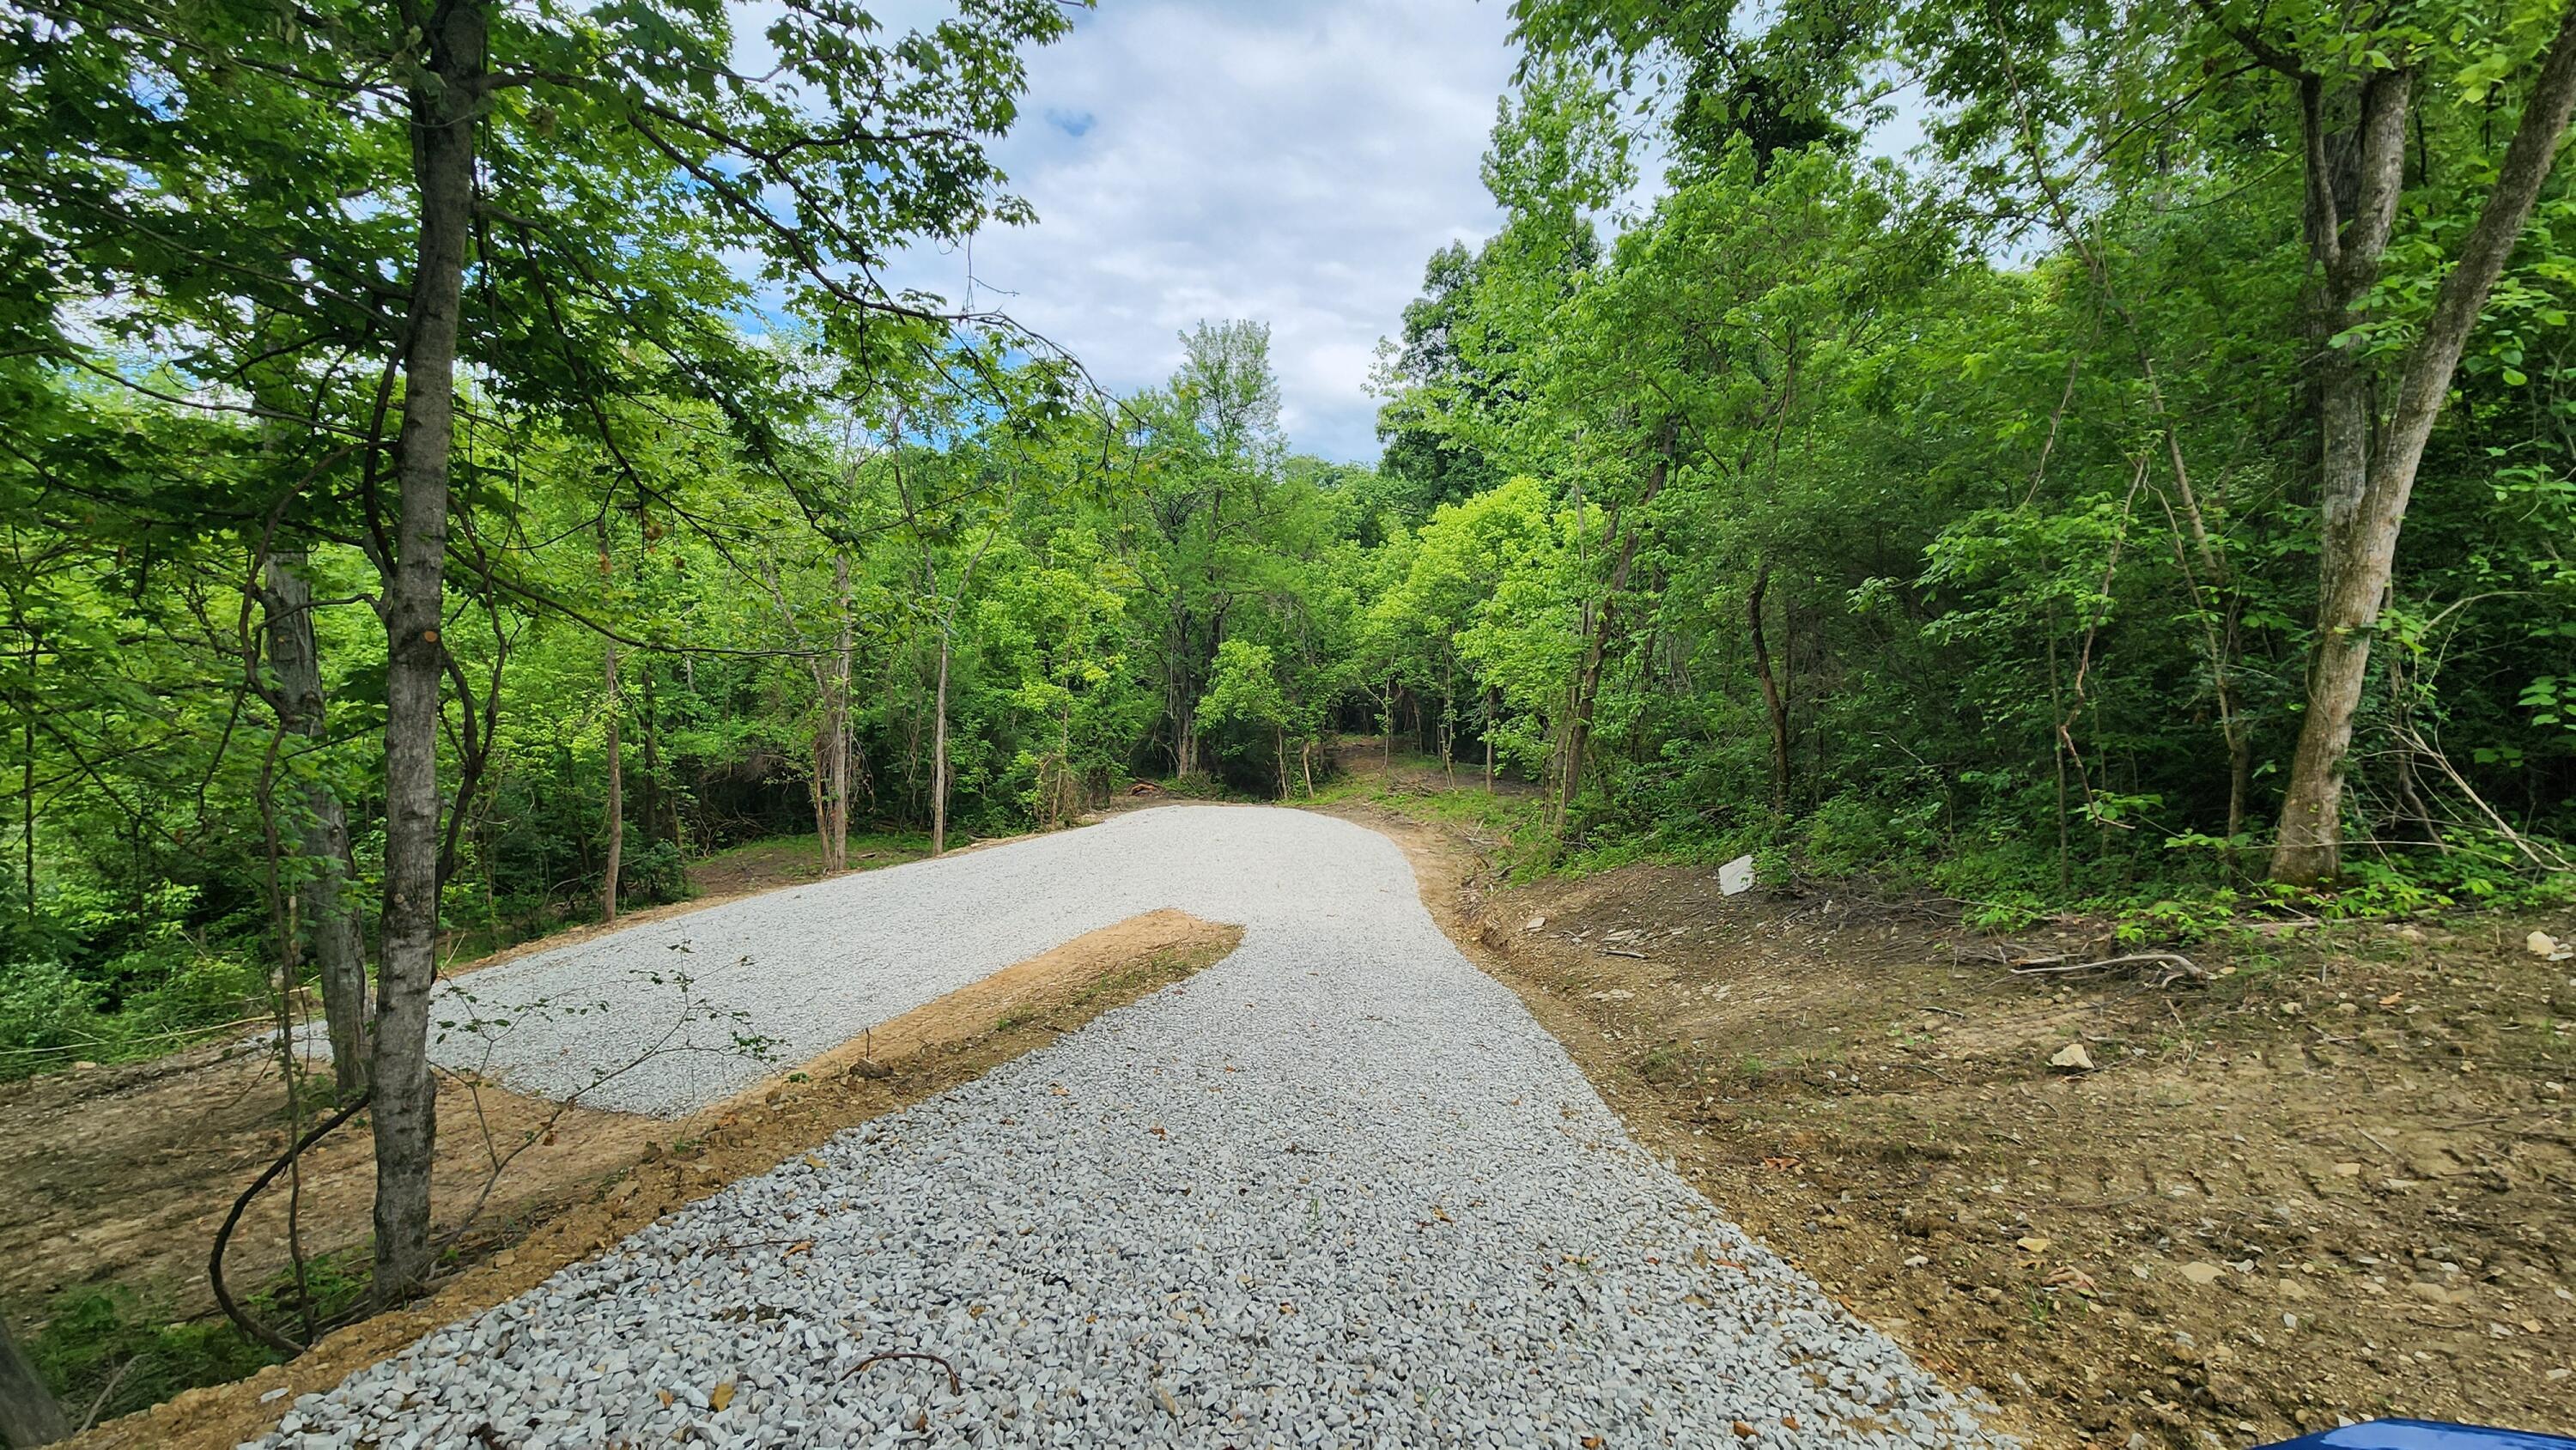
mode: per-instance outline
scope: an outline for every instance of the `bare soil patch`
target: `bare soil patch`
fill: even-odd
[[[2218,976],[2207,985],[2154,991],[2130,976],[2018,977],[1994,960],[1994,944],[1895,903],[1826,894],[1722,897],[1709,871],[1647,866],[1505,890],[1458,833],[1355,805],[1342,811],[1406,845],[1436,917],[1562,1040],[1630,1129],[1747,1228],[1936,1370],[1994,1394],[2012,1427],[2039,1445],[2242,1446],[2353,1418],[2405,1414],[2576,1433],[2576,971],[2523,949],[2534,926],[2567,938],[2568,922],[2469,918],[2455,928],[2351,924],[2193,953]],[[2096,1070],[2051,1069],[2050,1057],[2080,1044]]]
[[[76,1443],[92,1446],[229,1446],[269,1425],[295,1395],[324,1388],[440,1325],[500,1303],[676,1208],[814,1147],[850,1127],[968,1080],[1223,957],[1240,941],[1240,929],[1161,910],[1109,926],[938,999],[713,1107],[676,1121],[574,1108],[511,1164],[444,1282],[420,1304],[336,1331],[299,1359],[238,1383],[188,1391],[162,1406],[106,1424]],[[22,1315],[65,1286],[109,1281],[165,1298],[177,1313],[208,1312],[202,1257],[231,1198],[283,1148],[282,1093],[273,1059],[205,1051],[138,1067],[77,1071],[0,1089],[0,1301]],[[554,1104],[463,1081],[443,1087],[437,1202],[459,1212],[487,1180],[493,1147],[505,1153],[558,1113]],[[307,1255],[364,1244],[372,1192],[373,1156],[361,1121],[307,1154],[301,1222]],[[239,1285],[287,1263],[283,1197],[273,1190],[237,1233],[227,1273]]]

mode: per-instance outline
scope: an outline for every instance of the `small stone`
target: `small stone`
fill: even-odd
[[[2061,1049],[2049,1059],[2049,1066],[2068,1072],[2089,1072],[2095,1070],[2095,1064],[2086,1048],[2080,1043],[2072,1043]]]
[[[2019,1248],[2027,1252],[2035,1254],[2045,1252],[2051,1245],[2052,1239],[2042,1235],[2030,1235],[2019,1238],[2016,1242]]]
[[[2547,932],[2535,929],[2526,938],[2526,948],[2533,955],[2546,959],[2554,959],[2560,948],[2560,941]]]
[[[1545,928],[1549,918],[1543,914],[1538,914],[1530,917],[1522,928],[1524,932],[1535,932]]]
[[[2349,1178],[2358,1177],[2362,1171],[2361,1163],[2348,1161],[2336,1163],[2333,1171],[2339,1176]]]
[[[2183,1279],[2197,1287],[2208,1287],[2218,1282],[2226,1272],[2222,1266],[2204,1261],[2195,1261],[2181,1265],[2178,1272]]]

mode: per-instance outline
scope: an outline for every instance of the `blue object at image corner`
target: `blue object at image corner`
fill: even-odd
[[[2262,1450],[2576,1450],[2576,1439],[2526,1432],[2402,1419],[2387,1419],[2342,1427],[2270,1445]]]

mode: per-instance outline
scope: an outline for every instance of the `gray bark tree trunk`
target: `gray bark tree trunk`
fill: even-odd
[[[437,771],[443,653],[441,634],[462,279],[471,228],[476,121],[488,77],[488,0],[443,0],[424,17],[425,73],[409,90],[414,173],[419,190],[418,242],[402,359],[404,397],[394,465],[400,491],[394,549],[380,607],[388,635],[386,754],[387,821],[383,947],[371,1067],[376,1165],[373,1296],[379,1306],[399,1305],[425,1280],[430,1268],[431,1183],[436,1131],[435,1082],[427,1054],[430,1000],[436,973],[440,798]]]
[[[622,750],[618,645],[613,639],[604,641],[603,693],[605,769],[604,842],[605,857],[601,897],[601,921],[612,923],[618,918],[624,837]],[[613,563],[606,517],[603,513],[598,532],[598,568],[604,591],[610,579]]]
[[[602,921],[613,922],[618,918],[624,837],[622,751],[619,697],[619,663],[616,645],[612,641],[606,646],[604,668],[604,746],[606,761],[604,820],[606,834],[601,909]]]
[[[820,738],[820,760],[825,773],[823,825],[824,868],[827,875],[846,871],[851,769],[849,732],[850,684],[853,669],[854,629],[851,608],[849,559],[845,550],[834,557],[835,605],[837,628],[833,664],[827,687]]]
[[[2491,192],[2436,295],[2422,332],[2404,356],[2394,412],[2374,439],[2369,377],[2331,349],[2319,381],[2323,520],[2318,621],[2309,666],[2308,701],[2285,793],[2270,875],[2283,883],[2312,886],[2340,875],[2342,773],[2367,676],[2371,641],[2393,573],[2394,553],[2420,462],[2469,336],[2531,213],[2576,105],[2576,5],[2563,15]],[[2402,184],[2409,79],[2400,72],[2363,88],[2357,136],[2360,157],[2355,215],[2347,225],[2338,214],[2318,82],[2301,81],[2302,118],[2309,152],[2306,211],[2310,246],[2325,275],[2326,300],[2338,329],[2360,319],[2349,314],[2377,276]]]
[[[1767,560],[1761,564],[1748,597],[1748,627],[1758,683],[1764,700],[1770,742],[1772,793],[1775,813],[1785,817],[1789,808],[1791,769],[1787,706],[1774,673],[1764,627],[1764,607],[1771,570]]]
[[[951,655],[951,639],[947,626],[943,623],[939,645],[934,710],[932,790],[933,815],[930,854],[935,857],[944,853],[947,829],[948,782],[948,697]]]
[[[4,1322],[0,1322],[0,1441],[15,1450],[25,1450],[69,1437],[73,1430],[67,1417],[48,1387],[11,1338]]]
[[[299,829],[303,876],[298,886],[299,910],[307,929],[319,979],[339,1101],[351,1100],[367,1086],[368,1001],[363,933],[357,910],[348,893],[354,870],[345,806],[328,783],[316,779],[306,787]],[[264,563],[261,595],[269,661],[280,703],[279,729],[317,746],[328,737],[305,551],[299,547],[274,551]]]
[[[1591,621],[1581,669],[1573,686],[1562,748],[1563,756],[1554,826],[1561,833],[1580,790],[1599,685],[1614,631],[1618,596],[1625,591],[1642,532],[1643,523],[1633,520],[1623,534],[1600,606]],[[1635,507],[1641,510],[1652,503],[1669,477],[1677,426],[1668,420],[1662,429],[1659,448]],[[1615,513],[1608,523],[1614,531],[1619,526]]]

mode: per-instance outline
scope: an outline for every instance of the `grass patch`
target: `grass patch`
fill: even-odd
[[[84,1286],[60,1294],[48,1307],[42,1326],[25,1342],[26,1353],[77,1426],[85,1417],[101,1421],[158,1404],[189,1388],[244,1378],[285,1357],[244,1335],[228,1320],[210,1310],[192,1317],[175,1317],[168,1302],[126,1288]],[[308,1260],[305,1279],[314,1322],[324,1322],[358,1304],[367,1294],[365,1250]],[[280,1273],[249,1296],[244,1306],[257,1318],[295,1337],[304,1333],[303,1299],[290,1273]]]

